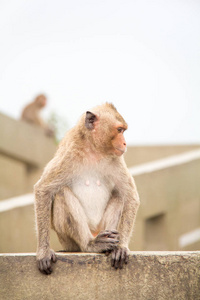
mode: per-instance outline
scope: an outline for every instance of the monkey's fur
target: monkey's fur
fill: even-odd
[[[55,230],[65,251],[100,252],[111,253],[111,264],[116,268],[121,268],[128,260],[128,245],[139,205],[139,198],[134,181],[126,166],[122,155],[126,148],[123,132],[127,129],[127,124],[112,104],[106,103],[93,109],[82,116],[76,126],[69,131],[60,144],[55,156],[47,165],[41,178],[35,185],[35,206],[38,242],[37,253],[38,266],[41,272],[48,274],[52,273],[51,262],[57,261],[54,251],[50,249],[49,240],[50,226]]]

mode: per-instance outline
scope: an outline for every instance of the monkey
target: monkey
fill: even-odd
[[[39,126],[45,130],[45,134],[50,137],[54,136],[54,133],[53,129],[48,126],[41,118],[39,114],[40,110],[45,107],[47,103],[47,99],[45,95],[41,94],[40,94],[30,103],[23,109],[21,116],[21,120],[25,121],[32,124]]]
[[[52,274],[52,262],[57,262],[55,253],[50,247],[50,226],[56,233],[65,252],[93,252],[110,254],[112,267],[121,269],[128,261],[129,250],[128,246],[140,201],[135,182],[125,163],[123,155],[126,150],[126,144],[124,133],[128,126],[113,104],[106,102],[83,114],[76,125],[67,132],[52,160],[47,164],[41,177],[34,187],[35,199],[35,207],[37,238],[37,250],[36,257],[39,270],[45,274]]]

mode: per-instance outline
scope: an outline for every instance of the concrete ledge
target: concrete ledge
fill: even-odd
[[[44,132],[41,128],[32,125],[25,122],[16,120],[9,117],[1,113],[0,114],[0,126],[3,130],[0,131],[0,152],[7,156],[23,162],[29,165],[37,167],[44,167],[47,162],[51,159],[56,150],[56,146],[52,138],[45,136]]]
[[[57,263],[53,266],[53,273],[49,276],[41,274],[37,269],[35,261],[35,254],[0,254],[0,299],[27,299],[60,299],[85,299],[90,300],[107,299],[111,300],[124,299],[138,300],[142,299],[155,300],[196,299],[200,299],[200,250],[193,252],[131,252],[129,263],[121,270],[116,270],[110,267],[110,258],[102,254],[75,253],[63,254],[57,254],[58,259]]]

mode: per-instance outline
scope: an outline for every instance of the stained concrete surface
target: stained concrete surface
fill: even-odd
[[[89,300],[109,299],[138,300],[198,300],[200,299],[200,251],[194,252],[131,252],[129,262],[122,270],[115,270],[110,265],[110,258],[102,254],[75,253],[61,254],[57,254],[58,260],[53,266],[53,273],[48,276],[41,274],[36,267],[35,254],[0,254],[0,299],[4,300],[43,299],[47,300],[56,299],[60,300],[64,299]]]

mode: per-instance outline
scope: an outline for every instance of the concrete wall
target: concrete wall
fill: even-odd
[[[116,270],[110,267],[110,258],[100,254],[57,254],[58,260],[53,267],[53,273],[49,276],[41,274],[36,267],[35,254],[0,255],[0,299],[7,300],[39,300],[71,299],[82,300],[103,300],[107,299],[112,300],[177,300],[196,300],[200,299],[200,252],[132,252],[130,256],[129,262],[122,270]]]
[[[138,174],[135,179],[139,192],[141,200],[141,206],[138,213],[135,229],[130,247],[134,250],[196,250],[200,249],[200,168],[200,158],[189,162],[178,165],[176,165],[147,173]],[[186,243],[180,242],[184,238],[186,239]],[[192,235],[195,238],[191,239]]]
[[[128,146],[128,150],[124,155],[127,166],[130,167],[153,161],[160,159],[169,157],[170,156],[179,154],[190,151],[200,148],[200,145],[194,145],[196,144],[192,145],[164,145],[144,146]]]
[[[130,250],[198,250],[200,246],[200,158],[197,154],[196,158],[183,160],[179,164],[175,163],[180,160],[185,153],[191,157],[191,153],[198,153],[200,147],[196,145],[188,146],[183,146],[136,147],[130,148],[126,155],[126,160],[129,167],[143,163],[139,168],[142,172],[138,172],[138,166],[131,168],[138,188],[141,200],[141,206],[137,217],[136,224],[130,245]],[[56,149],[56,147],[52,140],[45,136],[43,132],[38,128],[25,123],[14,120],[4,115],[0,114],[0,199],[5,199],[14,196],[23,194],[32,191],[33,184],[38,180],[43,168],[52,157]],[[0,203],[0,252],[34,252],[36,248],[33,201],[29,205],[25,198],[21,207],[16,206],[20,199],[16,198],[12,200],[12,208],[6,209],[5,208],[9,200],[4,204],[3,200]],[[56,250],[60,250],[61,247],[55,234],[52,231],[51,246]],[[147,161],[151,161],[156,158],[162,160],[152,162],[151,170],[147,172],[149,168]],[[176,155],[173,159],[173,163],[168,163],[171,154]],[[155,167],[164,165],[160,168]]]
[[[25,203],[21,206],[17,207],[18,199],[22,199],[17,197],[13,199],[0,202],[0,232],[1,230],[0,239],[0,253],[9,252],[13,253],[18,252],[36,252],[36,241],[35,220],[33,203],[34,199],[33,195],[27,195],[26,199],[23,202]],[[51,247],[57,251],[62,249],[57,237],[53,230],[51,230]],[[11,201],[14,208],[10,208],[6,209],[3,204]],[[26,201],[31,199],[33,201]],[[26,202],[33,202],[30,204]]]
[[[34,183],[38,180],[45,165],[53,156],[56,150],[55,142],[51,138],[47,137],[41,129],[36,126],[31,125],[24,122],[15,120],[1,113],[0,114],[0,200],[19,195],[32,191]]]
[[[161,160],[166,164],[160,168],[154,168],[162,165],[161,161],[154,162],[151,170],[147,172],[149,169],[148,164],[139,167],[142,172],[138,173],[138,166],[129,170],[135,174],[135,179],[139,192],[141,200],[141,206],[138,213],[134,230],[130,244],[130,250],[196,250],[200,249],[200,173],[200,154],[198,149],[197,151],[198,157],[184,163],[169,165],[168,159]],[[0,203],[0,210],[1,214],[0,221],[1,235],[0,252],[31,252],[35,251],[36,247],[35,228],[34,223],[33,195],[31,195],[32,201],[29,206],[25,200],[21,207],[15,207],[21,198],[14,198],[12,207],[7,210],[6,206],[9,202],[9,200]],[[55,233],[52,230],[51,237],[51,245],[53,249],[58,250],[62,249]],[[182,154],[175,157],[175,161],[180,161]]]
[[[34,184],[39,178],[45,165],[53,156],[56,150],[55,142],[51,138],[47,137],[41,129],[21,121],[15,120],[1,113],[0,114],[0,200],[31,192]],[[129,147],[128,151],[125,155],[126,162],[129,167],[138,164],[186,151],[197,148],[198,145],[189,146],[183,145],[181,146],[153,146]]]

